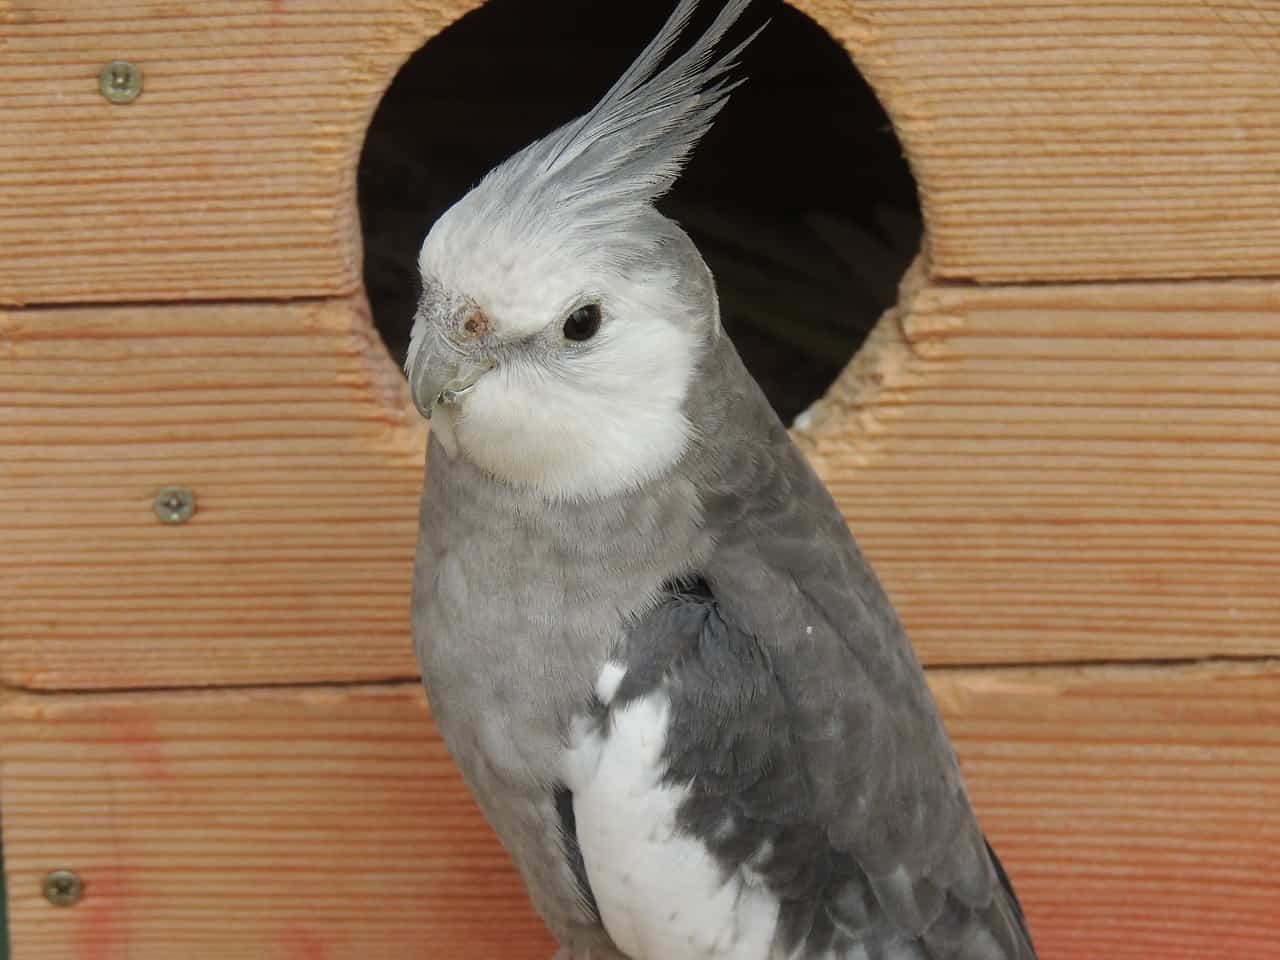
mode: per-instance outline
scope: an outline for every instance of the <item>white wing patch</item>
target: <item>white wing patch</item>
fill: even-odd
[[[625,676],[626,670],[625,666],[609,660],[600,672],[596,685],[596,695],[605,706],[611,705],[620,684]]]
[[[598,732],[579,725],[566,759],[566,782],[573,794],[578,842],[604,927],[620,949],[634,960],[770,960],[780,904],[768,890],[751,882],[748,872],[726,876],[699,840],[676,831],[676,813],[687,790],[665,784],[663,754],[669,729],[670,703],[661,690],[614,710],[608,730]],[[611,702],[626,670],[615,662],[605,665],[597,682],[597,694],[605,704]]]

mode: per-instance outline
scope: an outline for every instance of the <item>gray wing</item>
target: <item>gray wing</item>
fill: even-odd
[[[735,437],[745,438],[703,484],[706,521],[718,544],[711,559],[633,629],[626,647],[630,671],[618,696],[638,695],[660,681],[673,702],[666,756],[670,781],[691,786],[680,815],[682,829],[701,838],[726,869],[751,868],[774,890],[782,904],[779,938],[787,956],[887,960],[1031,960],[1036,956],[1017,899],[975,819],[954,754],[914,653],[883,590],[858,551],[832,499],[775,418],[749,392],[735,408],[748,422],[725,425]]]
[[[859,689],[866,681],[848,678],[852,694],[818,709],[811,690],[794,688],[765,644],[730,620],[705,580],[681,584],[631,632],[624,655],[629,670],[613,701],[618,707],[661,686],[672,705],[666,750],[667,781],[688,790],[678,812],[678,828],[702,841],[727,873],[749,867],[781,903],[777,944],[787,957],[898,960],[1028,960],[1034,956],[1017,901],[973,817],[951,756],[912,756],[913,744],[888,740],[883,731],[902,721],[884,714],[911,710]],[[803,717],[826,712],[826,723],[816,727]],[[834,808],[823,808],[824,795],[840,795]]]

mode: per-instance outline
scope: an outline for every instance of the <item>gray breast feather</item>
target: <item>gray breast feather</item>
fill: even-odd
[[[961,789],[945,768],[938,775],[946,790],[928,793],[926,816],[943,825],[945,837],[927,822],[901,824],[902,808],[873,810],[866,821],[883,825],[855,846],[832,840],[846,831],[820,807],[820,782],[837,782],[848,808],[868,807],[885,798],[906,801],[905,810],[920,810],[919,798],[903,798],[894,785],[916,761],[900,755],[891,740],[881,740],[877,750],[884,769],[814,769],[809,759],[813,742],[829,735],[806,721],[821,710],[796,708],[824,691],[789,685],[766,644],[730,620],[705,580],[675,586],[666,599],[633,627],[619,656],[627,671],[609,707],[617,709],[660,688],[672,704],[665,755],[667,782],[688,789],[678,812],[679,828],[703,843],[727,873],[750,869],[782,902],[776,945],[783,956],[939,960],[1027,960],[1034,955],[1011,890],[1003,884]],[[869,701],[854,711],[866,727],[847,731],[851,737],[884,729],[887,722],[875,715],[884,705]],[[924,863],[910,852],[921,846],[931,850]],[[848,709],[838,701],[827,703],[828,714]],[[855,758],[861,751],[851,740],[842,746]]]

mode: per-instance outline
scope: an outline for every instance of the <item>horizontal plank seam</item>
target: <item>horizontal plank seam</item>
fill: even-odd
[[[298,690],[345,690],[365,688],[389,688],[412,684],[417,685],[422,681],[418,675],[391,675],[372,679],[287,681],[233,684],[134,686],[120,687],[33,687],[20,684],[0,683],[0,693],[42,696],[78,695],[83,697],[182,693],[267,692]]]
[[[362,281],[349,290],[292,296],[236,298],[216,297],[205,298],[188,296],[171,298],[132,300],[101,300],[38,302],[32,301],[18,302],[4,299],[0,294],[0,311],[13,312],[52,312],[94,309],[155,309],[177,305],[205,308],[223,308],[272,307],[347,302],[354,296],[366,293]]]
[[[418,675],[392,675],[384,678],[341,680],[289,681],[240,684],[180,685],[139,686],[102,688],[94,687],[36,687],[0,683],[0,693],[50,697],[72,695],[83,697],[182,693],[269,692],[296,690],[345,690],[367,688],[387,688],[420,683]],[[1102,669],[1121,671],[1161,668],[1201,668],[1251,666],[1280,668],[1280,657],[1263,655],[1217,655],[1209,657],[1131,659],[1083,659],[1055,661],[1009,662],[968,662],[925,666],[926,673],[941,674],[981,671],[1006,674],[1032,670],[1043,672],[1059,670]]]
[[[1096,287],[1109,289],[1188,286],[1235,283],[1246,284],[1274,284],[1280,282],[1280,274],[1234,274],[1131,278],[1081,277],[1034,280],[1009,280],[987,281],[943,274],[932,268],[928,277],[929,287],[965,291],[978,291]]]
[[[943,275],[931,271],[928,280],[932,288],[976,291],[1094,287],[1113,289],[1236,283],[1271,284],[1280,283],[1280,274],[1234,274],[1116,279],[1112,278],[1076,278],[1064,279],[983,281]],[[0,294],[0,311],[17,312],[49,312],[94,309],[143,309],[179,305],[195,307],[236,308],[315,304],[345,301],[366,291],[361,283],[349,290],[319,294],[279,297],[223,298],[182,297],[136,300],[99,300],[43,302],[21,302],[6,300]]]
[[[1266,654],[1217,654],[1207,657],[1192,657],[1105,659],[1084,659],[1020,662],[960,662],[924,666],[926,672],[938,674],[979,671],[1002,672],[1009,673],[1029,670],[1046,671],[1057,669],[1068,670],[1114,668],[1121,670],[1141,670],[1153,668],[1211,668],[1217,666],[1272,666],[1280,670],[1280,657]]]

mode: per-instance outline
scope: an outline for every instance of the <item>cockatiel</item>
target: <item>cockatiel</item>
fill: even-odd
[[[903,628],[835,506],[721,331],[714,280],[690,238],[653,207],[727,99],[740,46],[717,53],[749,0],[729,0],[703,35],[675,53],[698,0],[681,0],[666,25],[593,109],[502,163],[434,224],[419,254],[423,289],[406,366],[415,403],[432,422],[412,612],[415,643],[437,725],[485,814],[518,866],[534,903],[570,957],[594,960],[1026,960],[1035,956],[1016,897],[974,818],[953,752]]]

